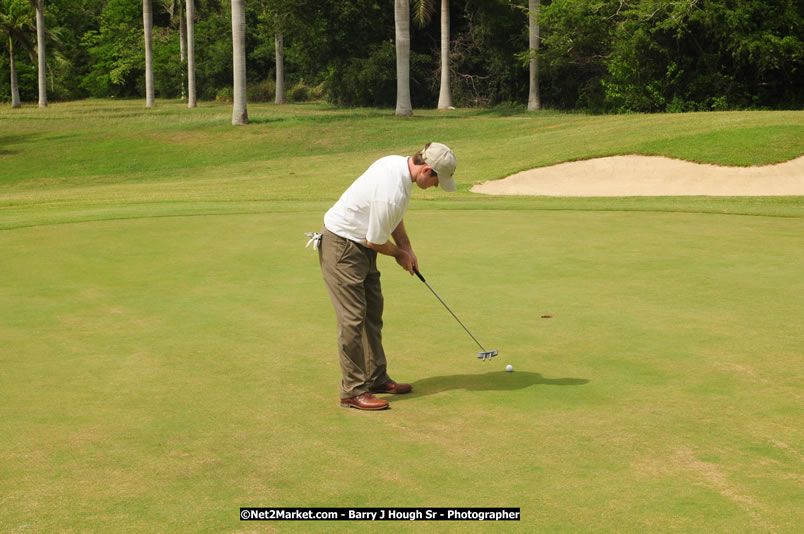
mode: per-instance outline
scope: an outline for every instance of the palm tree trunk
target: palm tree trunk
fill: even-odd
[[[36,10],[37,49],[38,55],[38,76],[39,108],[47,107],[46,61],[45,42],[44,0],[36,0],[35,6]]]
[[[275,104],[285,104],[284,64],[283,34],[281,30],[277,30],[275,38],[276,66],[276,76],[275,99]]]
[[[194,0],[186,0],[186,7],[187,46],[187,72],[188,94],[188,108],[193,108],[197,107],[196,94],[195,64],[194,57]]]
[[[410,13],[409,0],[395,0],[395,19],[396,53],[397,87],[396,116],[413,116],[410,92]]]
[[[179,18],[180,49],[180,58],[182,67],[181,96],[182,101],[186,99],[186,72],[185,72],[187,57],[187,36],[186,19],[183,15],[181,5],[178,8],[180,13]]]
[[[244,0],[231,0],[232,12],[232,31],[233,53],[233,106],[232,125],[243,125],[248,124],[247,106],[246,99],[246,65],[245,42],[246,26],[245,19]]]
[[[12,108],[17,108],[21,107],[18,83],[15,64],[13,42],[12,38],[9,35],[9,48],[10,66],[11,86]]]
[[[438,104],[438,109],[443,110],[448,109],[452,107],[449,62],[450,19],[449,16],[449,0],[442,0],[441,5],[441,77],[440,92]]]
[[[152,58],[152,9],[151,0],[143,0],[143,19],[145,50],[145,56],[146,64],[145,68],[146,88],[146,107],[151,108],[154,103],[153,69]]]
[[[529,0],[529,9],[528,13],[529,25],[529,41],[530,63],[529,68],[530,80],[528,110],[533,111],[540,109],[539,87],[539,69],[537,53],[539,46],[539,27],[537,18],[539,7],[539,0]]]

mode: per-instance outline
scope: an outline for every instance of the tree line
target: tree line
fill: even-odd
[[[648,112],[741,109],[799,109],[802,105],[803,5],[800,0],[91,0],[0,0],[0,73],[0,100],[11,103],[87,98],[145,98],[149,106],[157,98],[182,98],[195,105],[195,99],[232,101],[246,117],[245,101],[292,101],[322,98],[342,106],[396,107],[397,114],[409,114],[415,108],[517,105],[598,112]]]

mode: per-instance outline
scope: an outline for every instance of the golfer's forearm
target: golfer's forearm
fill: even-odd
[[[412,247],[404,226],[404,221],[401,221],[392,233],[393,240],[398,247],[407,251],[412,251]]]
[[[394,244],[391,240],[387,240],[384,244],[380,245],[369,242],[367,242],[367,246],[372,249],[382,254],[394,257],[396,257],[401,253],[402,249]]]

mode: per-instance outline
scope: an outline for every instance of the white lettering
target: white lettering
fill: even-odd
[[[409,511],[405,512],[391,509],[393,510],[389,510],[389,519],[398,520],[411,520],[411,521],[423,519],[423,515],[421,510]]]
[[[376,512],[369,512],[354,510],[349,509],[349,519],[364,520],[368,519],[372,521],[376,519]]]

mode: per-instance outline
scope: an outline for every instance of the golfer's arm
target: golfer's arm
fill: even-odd
[[[394,241],[397,246],[398,247],[409,252],[412,252],[412,247],[404,226],[404,220],[401,220],[397,227],[393,230],[392,235]]]
[[[390,239],[383,244],[380,245],[369,242],[367,242],[367,246],[372,249],[382,254],[394,257],[397,257],[400,253],[401,249],[394,244]]]
[[[382,254],[394,257],[398,257],[401,250],[412,254],[412,249],[411,244],[404,227],[404,221],[400,221],[397,227],[392,232],[393,241],[389,240],[382,244],[376,244],[371,242],[367,242],[368,247]]]

